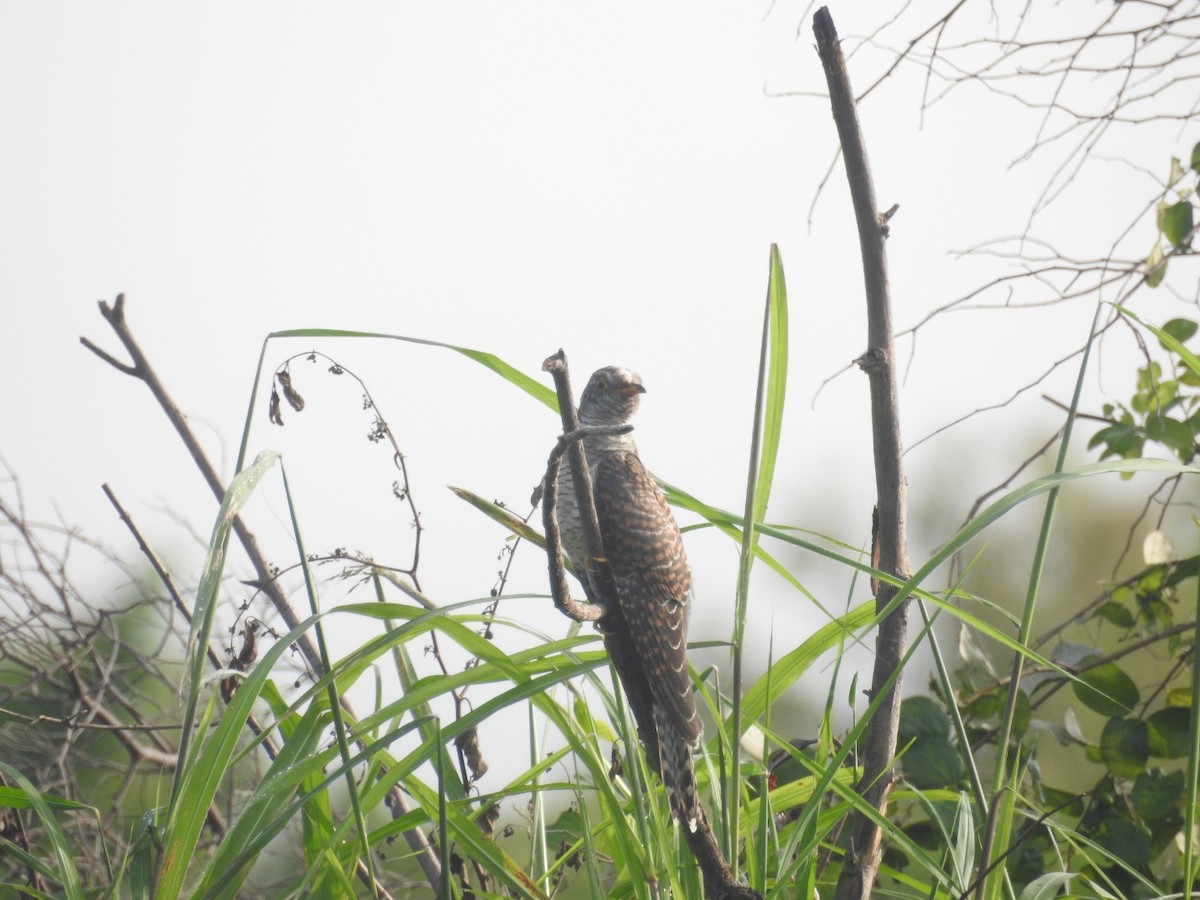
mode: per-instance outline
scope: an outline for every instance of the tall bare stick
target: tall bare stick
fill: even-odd
[[[906,504],[898,410],[896,362],[885,251],[889,214],[879,213],[853,94],[834,24],[826,6],[814,16],[814,31],[830,94],[832,110],[840,141],[858,227],[868,311],[868,349],[856,362],[867,373],[870,383],[873,443],[877,497],[873,529],[873,564],[882,572],[907,579],[908,571],[905,531]],[[862,798],[883,813],[892,784],[891,766],[895,753],[899,718],[901,678],[897,675],[887,696],[867,728],[861,760],[863,775],[858,788]],[[881,859],[881,830],[867,815],[858,814],[853,820],[851,840],[835,892],[838,900],[869,897]],[[873,696],[883,689],[900,664],[906,645],[907,603],[902,603],[881,623],[876,642],[876,656],[871,688]],[[878,610],[884,609],[896,594],[896,589],[875,579],[873,586]]]

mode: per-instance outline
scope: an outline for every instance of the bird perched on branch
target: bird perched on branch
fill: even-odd
[[[569,464],[561,467],[558,514],[563,546],[593,602],[600,596],[595,582],[597,567],[605,564],[611,573],[618,607],[600,621],[608,652],[629,699],[650,763],[659,770],[674,817],[694,833],[700,816],[692,754],[701,731],[687,663],[687,623],[692,592],[691,574],[678,525],[658,486],[641,462],[630,434],[585,436],[584,443],[603,547],[600,558],[589,558]],[[594,372],[580,398],[579,417],[581,426],[621,426],[631,419],[645,390],[638,375],[625,368],[607,367]]]

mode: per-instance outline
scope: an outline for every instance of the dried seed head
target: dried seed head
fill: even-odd
[[[295,390],[292,384],[289,371],[280,371],[276,373],[276,379],[283,391],[284,397],[292,408],[298,412],[303,411],[305,404],[303,397]]]

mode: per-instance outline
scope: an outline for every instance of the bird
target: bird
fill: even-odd
[[[660,488],[641,461],[631,434],[588,434],[583,438],[603,547],[601,558],[589,558],[569,465],[562,465],[557,513],[563,547],[592,602],[598,601],[597,566],[607,566],[615,589],[617,606],[599,622],[609,656],[627,694],[649,761],[659,772],[673,817],[694,833],[701,817],[692,754],[702,731],[687,665],[687,627],[693,592],[692,577],[680,530]],[[593,373],[579,399],[580,426],[620,426],[628,423],[637,410],[645,389],[636,371],[610,365]]]

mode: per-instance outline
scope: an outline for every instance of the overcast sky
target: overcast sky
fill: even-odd
[[[216,507],[147,391],[79,346],[80,334],[122,356],[94,304],[125,291],[133,333],[230,478],[264,336],[286,328],[329,327],[415,336],[489,350],[536,377],[543,357],[565,347],[579,387],[594,368],[615,363],[640,370],[648,390],[637,424],[642,457],[657,474],[716,505],[740,509],[770,243],[781,245],[791,304],[790,408],[772,518],[865,545],[872,499],[866,378],[854,370],[817,389],[864,350],[865,320],[857,242],[840,162],[812,207],[837,147],[805,3],[511,3],[3,4],[0,8],[0,305],[4,387],[0,394],[0,449],[39,518],[60,514],[132,558],[135,551],[98,488],[107,481],[164,553],[194,574],[204,540]],[[882,208],[899,203],[888,247],[899,328],[1012,268],[1002,260],[960,260],[950,252],[1020,231],[1061,160],[1051,148],[1013,166],[1034,140],[1039,114],[968,85],[921,114],[924,69],[906,64],[860,110]],[[478,366],[452,354],[390,341],[272,342],[266,368],[314,347],[363,377],[407,454],[425,527],[422,586],[441,603],[487,594],[505,534],[444,491],[457,483],[524,513],[557,428],[553,414]],[[386,452],[364,440],[370,424],[353,384],[293,363],[293,380],[310,403],[282,429],[268,424],[260,396],[250,450],[282,449],[313,552],[347,546],[388,562],[406,562],[412,531],[389,490],[395,475]],[[920,332],[900,401],[909,443],[975,409],[999,402],[1083,341],[1094,308],[1092,302],[1020,313],[960,313],[936,319]],[[1117,135],[1036,224],[1065,250],[1098,257],[1145,203],[1170,154],[1191,146],[1177,124]],[[1023,408],[983,416],[913,451],[908,460],[915,520],[950,500],[958,516],[1047,433],[1057,414],[1036,398]],[[688,538],[700,588],[697,634],[728,635],[736,557],[724,538],[694,531]],[[790,650],[819,620],[800,596],[764,578],[752,608],[751,636]],[[918,1],[886,35],[851,58],[851,77],[861,90],[944,9]],[[289,547],[287,516],[275,484],[251,511],[255,526],[281,565]],[[817,562],[784,553],[832,610],[845,606],[850,575],[816,576]],[[831,8],[842,36],[865,36],[891,17],[868,3]],[[543,592],[541,561],[527,553],[509,589]],[[962,16],[958,39],[997,31],[986,3]],[[508,609],[563,628],[541,600]],[[1075,373],[1069,366],[1043,389],[1065,402]],[[1095,16],[1092,2],[1056,4],[1054,17]],[[916,562],[949,534],[936,534],[913,547]],[[950,478],[967,480],[961,499],[943,495]]]

